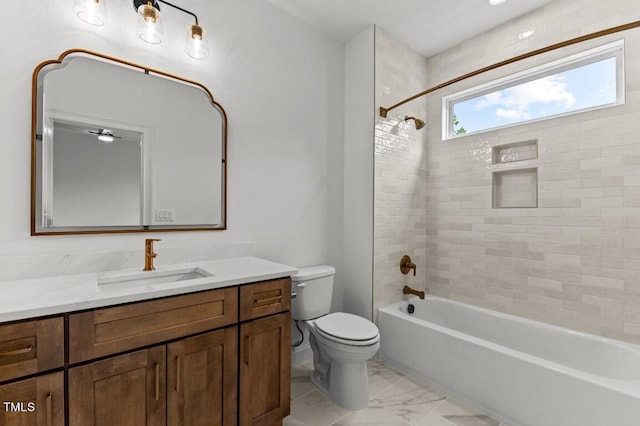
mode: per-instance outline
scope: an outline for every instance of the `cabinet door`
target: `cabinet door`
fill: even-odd
[[[0,386],[0,422],[0,426],[64,426],[64,394],[63,373],[59,372]]]
[[[286,312],[245,323],[240,326],[240,393],[239,416],[241,426],[254,425],[277,425],[282,423],[282,419],[290,413],[290,364],[291,360],[290,313]]]
[[[167,389],[168,399],[167,420],[169,425],[208,426],[227,426],[236,425],[237,413],[237,326],[208,333],[169,344],[167,348],[167,366],[168,372]]]
[[[69,372],[69,426],[119,426],[164,425],[166,417],[166,386],[165,382],[166,354],[165,345],[106,359],[82,366],[71,368]]]

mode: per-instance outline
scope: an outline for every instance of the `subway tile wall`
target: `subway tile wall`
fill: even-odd
[[[412,236],[403,244],[417,252],[419,273],[426,269],[426,288],[434,294],[599,335],[640,343],[640,29],[634,29],[522,61],[472,78],[427,96],[427,152],[419,154],[426,162],[425,191],[415,188],[411,194],[419,197],[410,203],[399,194],[403,211],[425,208],[426,217],[414,212],[416,230],[426,226],[426,235]],[[625,38],[626,104],[614,107],[442,141],[441,97],[542,63],[620,38]],[[558,0],[541,9],[488,32],[429,59],[427,73],[429,87],[490,64],[567,39],[640,19],[640,3],[636,0]],[[492,209],[492,173],[518,169],[538,168],[538,208]],[[412,175],[416,187],[422,186],[423,170],[417,159],[397,164],[395,171],[389,171],[384,152],[376,153],[376,226],[394,220],[393,210],[385,207],[394,193],[384,179],[399,180],[401,174]],[[376,227],[376,287],[395,282],[387,271],[397,248],[403,247],[389,227]],[[492,147],[532,140],[538,141],[538,157],[522,161],[492,164]],[[385,122],[376,129],[376,150],[384,151],[386,141]],[[517,34],[526,29],[536,30],[532,38],[520,42]],[[425,238],[425,259],[417,245]],[[387,298],[383,290],[375,288],[381,302]],[[410,152],[408,148],[395,156],[401,158]],[[407,224],[399,233],[410,231]]]
[[[427,174],[426,155],[427,128],[416,131],[413,120],[403,121],[406,114],[426,121],[426,101],[424,98],[390,111],[387,118],[380,118],[376,110],[374,169],[374,269],[373,314],[376,319],[377,308],[401,300],[403,286],[408,285],[419,290],[424,290],[426,275],[427,190],[426,181]],[[380,27],[375,28],[375,105],[388,107],[424,89],[427,85],[427,60],[392,37]],[[402,275],[399,268],[400,259],[405,254],[409,255],[417,266],[417,274]]]

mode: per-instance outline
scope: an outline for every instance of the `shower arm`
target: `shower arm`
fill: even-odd
[[[379,107],[379,115],[385,119],[389,111],[416,99],[440,89],[491,70],[541,54],[582,42],[631,29],[640,27],[640,20],[613,27],[554,44],[505,60],[493,64],[468,73],[442,83],[410,97],[389,107]]]

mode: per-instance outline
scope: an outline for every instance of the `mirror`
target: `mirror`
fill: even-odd
[[[154,231],[226,230],[226,114],[207,89],[198,83],[94,52],[75,49],[63,53],[58,59],[44,62],[35,69],[33,77],[31,235]]]

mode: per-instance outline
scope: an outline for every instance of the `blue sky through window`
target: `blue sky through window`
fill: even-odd
[[[453,130],[463,127],[469,133],[566,113],[608,104],[616,102],[617,97],[616,78],[616,57],[611,57],[552,75],[523,83],[453,104],[453,112],[460,123]]]

